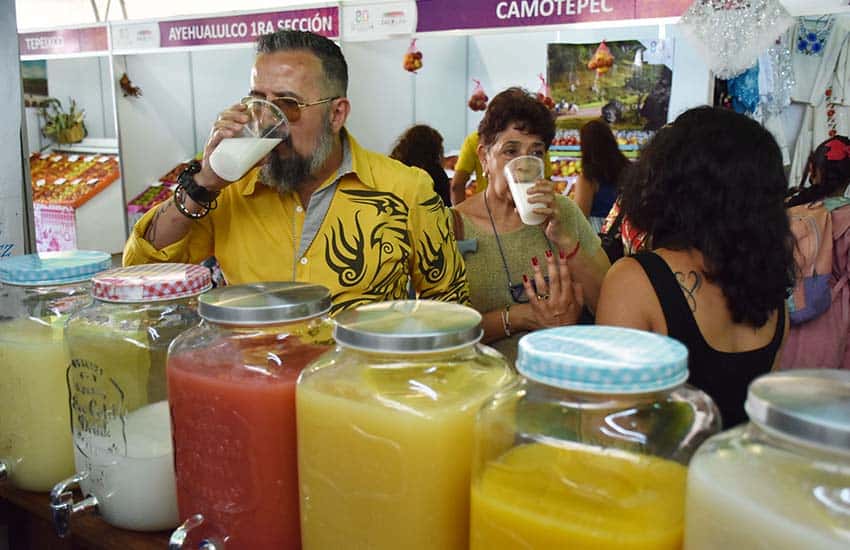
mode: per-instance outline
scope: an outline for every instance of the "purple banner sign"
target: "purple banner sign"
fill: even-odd
[[[550,25],[597,21],[624,20],[643,18],[673,17],[682,15],[693,0],[466,0],[462,2],[455,0],[417,0],[418,14],[417,32],[425,32],[451,30]]]
[[[338,6],[309,9],[193,19],[159,22],[160,48],[172,47],[225,44],[253,42],[261,35],[285,29],[308,31],[330,38],[339,37],[339,21]]]
[[[48,31],[25,33],[19,34],[19,47],[20,55],[47,55],[105,51],[108,50],[107,30],[105,26],[99,26],[74,29],[60,29]]]

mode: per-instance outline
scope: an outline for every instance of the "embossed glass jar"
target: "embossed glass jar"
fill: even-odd
[[[178,524],[171,435],[165,372],[168,346],[178,335],[198,323],[197,296],[211,288],[210,270],[198,265],[164,263],[118,268],[101,273],[92,279],[93,303],[69,318],[66,330],[70,361],[67,373],[76,474],[55,485],[51,498],[55,527],[60,535],[67,534],[73,512],[95,508],[108,523],[125,529],[151,531],[173,528]],[[80,503],[74,503],[71,490],[77,485],[86,498]]]

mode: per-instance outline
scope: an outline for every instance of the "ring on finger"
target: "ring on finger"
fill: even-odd
[[[541,294],[537,294],[537,298],[540,300],[548,300],[550,296],[549,295],[548,293],[545,293]]]

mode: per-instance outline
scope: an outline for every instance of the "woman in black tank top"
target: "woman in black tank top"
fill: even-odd
[[[661,129],[623,179],[621,194],[621,209],[634,225],[648,232],[650,248],[663,253],[646,252],[617,262],[605,278],[598,305],[597,322],[664,332],[688,346],[690,383],[709,393],[719,406],[726,427],[747,420],[743,407],[749,382],[776,365],[786,328],[785,296],[794,283],[793,241],[783,203],[787,187],[780,150],[770,133],[754,121],[730,111],[702,106],[682,114],[673,124]],[[723,343],[724,351],[714,348],[705,337]]]

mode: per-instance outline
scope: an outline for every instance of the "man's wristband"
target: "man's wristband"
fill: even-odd
[[[196,183],[193,176],[201,171],[201,164],[196,160],[192,160],[189,164],[187,168],[182,171],[177,180],[178,186],[182,188],[186,195],[194,201],[208,209],[213,209],[212,206],[219,194],[219,191],[211,191]]]

